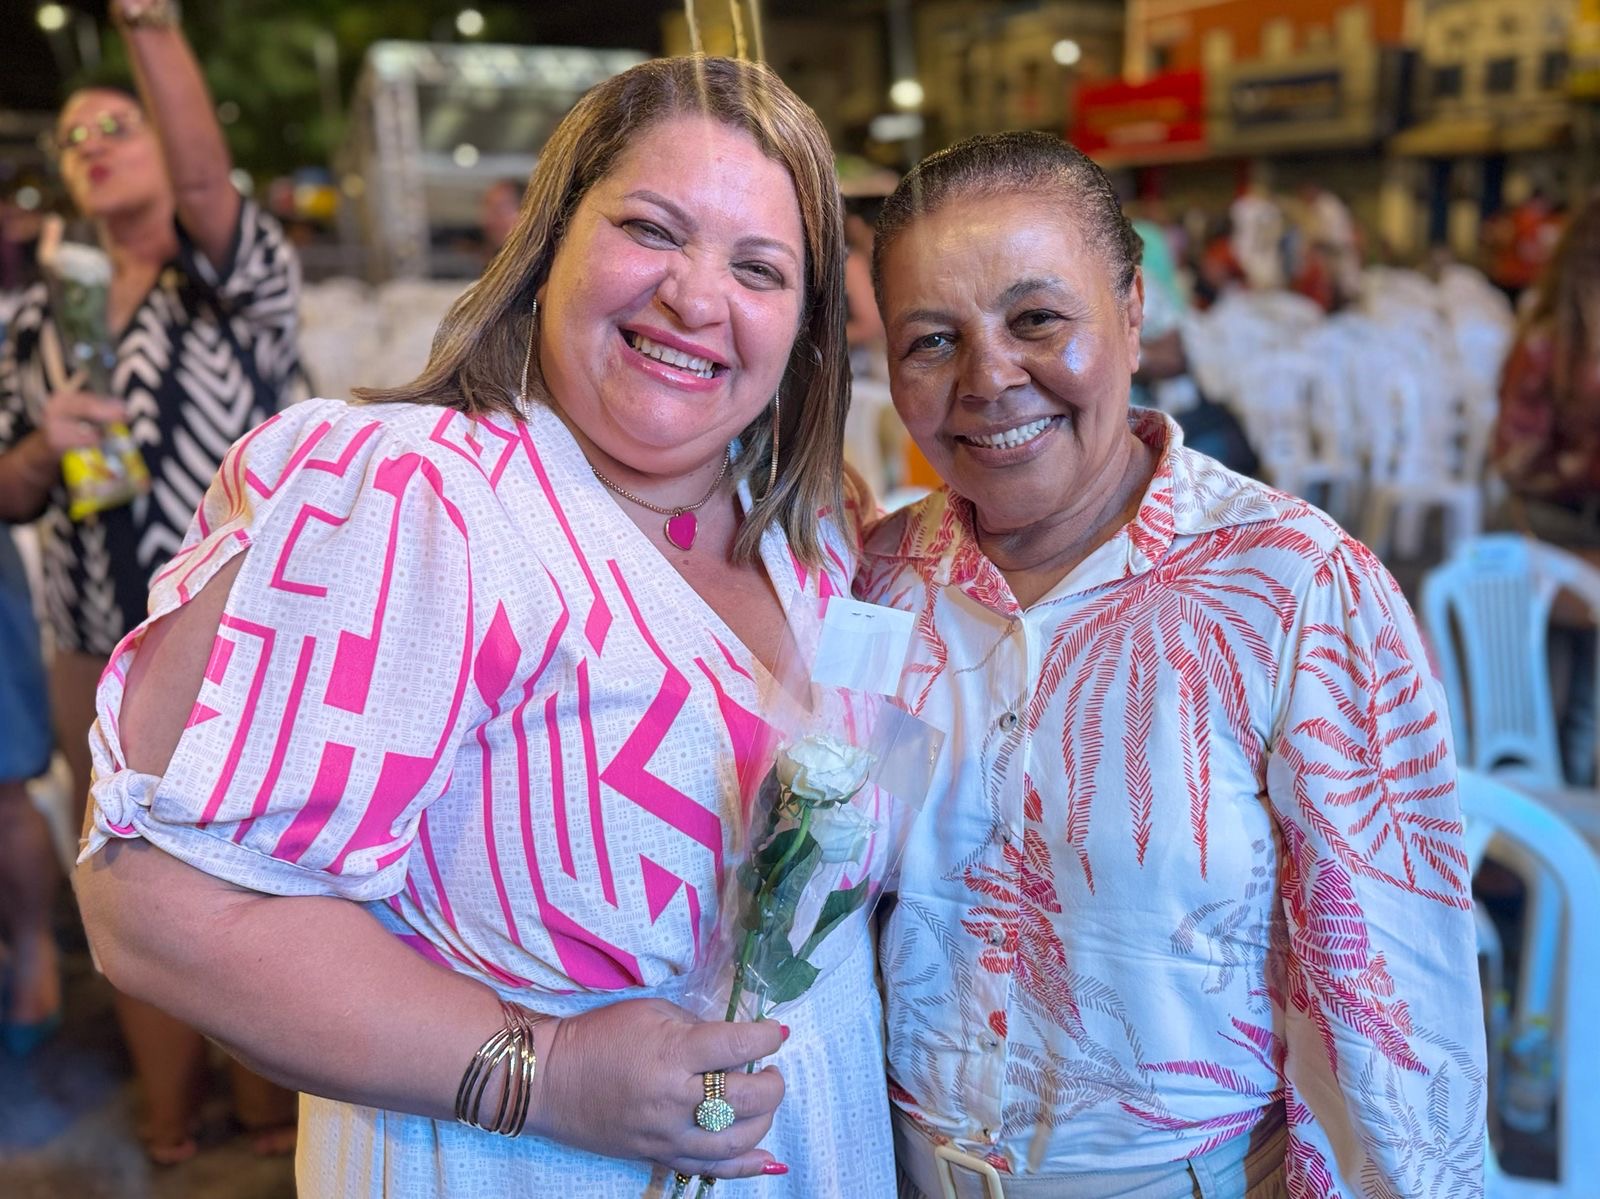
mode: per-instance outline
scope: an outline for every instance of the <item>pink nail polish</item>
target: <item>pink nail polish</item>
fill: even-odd
[[[762,1168],[762,1174],[769,1176],[780,1176],[788,1173],[789,1168],[786,1164],[776,1161],[772,1161],[765,1164]]]
[[[790,1028],[785,1024],[780,1024],[780,1028],[782,1039],[786,1042],[790,1035]]]

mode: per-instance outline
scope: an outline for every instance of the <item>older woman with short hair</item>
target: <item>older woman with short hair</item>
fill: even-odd
[[[1480,1194],[1486,1082],[1470,891],[1448,726],[1411,614],[1384,568],[1322,513],[1186,449],[1172,420],[1128,407],[1142,321],[1139,246],[1101,170],[1069,145],[1043,134],[975,138],[922,162],[886,204],[874,261],[896,410],[948,486],[869,532],[858,593],[919,612],[905,698],[913,711],[950,731],[941,784],[916,829],[880,944],[903,1194],[938,1196],[947,1169],[959,1194],[1061,1199]]]
[[[508,244],[444,322],[423,376],[364,405],[309,400],[243,439],[227,457],[181,552],[155,585],[151,619],[120,646],[100,692],[94,820],[77,878],[92,939],[114,982],[181,1013],[275,1077],[306,1091],[298,1174],[301,1196],[635,1196],[663,1193],[673,1172],[759,1180],[752,1194],[881,1196],[893,1189],[879,1004],[864,917],[842,933],[825,977],[783,1026],[700,1020],[677,1004],[715,914],[724,853],[745,814],[738,779],[760,776],[763,706],[807,685],[783,669],[795,659],[787,617],[849,587],[857,540],[842,496],[841,439],[847,398],[841,221],[830,146],[816,117],[763,65],[700,57],[650,61],[591,89],[549,140]]]

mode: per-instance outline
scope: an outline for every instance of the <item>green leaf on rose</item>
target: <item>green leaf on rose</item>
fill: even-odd
[[[864,878],[849,890],[837,890],[830,893],[824,903],[816,925],[799,952],[800,958],[809,958],[821,941],[853,912],[862,906],[867,897],[868,878]]]
[[[765,902],[764,925],[786,939],[792,929],[796,910],[805,890],[821,861],[821,848],[808,833],[776,879]]]
[[[787,943],[780,947],[774,944],[772,956],[763,962],[760,976],[764,984],[764,999],[766,1004],[777,1005],[799,998],[815,983],[819,973],[818,968],[788,951]]]

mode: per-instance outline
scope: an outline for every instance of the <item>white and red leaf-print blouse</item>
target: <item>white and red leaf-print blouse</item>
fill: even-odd
[[[1249,1129],[1278,1103],[1287,1111],[1291,1196],[1471,1196],[1481,1194],[1486,1071],[1469,886],[1448,722],[1411,613],[1382,565],[1320,512],[1184,448],[1175,423],[1136,411],[1131,427],[1158,454],[1158,467],[1134,520],[1025,611],[976,543],[971,503],[942,490],[870,531],[857,594],[920,613],[903,696],[909,707],[950,734],[934,795],[913,833],[896,901],[881,930],[893,1101],[936,1139],[953,1141],[1004,1171],[1051,1174],[1156,1165],[1195,1156]]]

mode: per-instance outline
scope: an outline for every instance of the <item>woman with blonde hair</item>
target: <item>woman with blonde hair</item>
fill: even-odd
[[[117,983],[182,1013],[272,1076],[305,1090],[298,1176],[301,1196],[640,1196],[670,1185],[672,1172],[761,1180],[754,1194],[871,1197],[892,1190],[879,1007],[865,922],[856,922],[792,1024],[703,1022],[676,1004],[715,914],[724,850],[742,816],[738,779],[766,768],[752,756],[764,703],[795,691],[787,612],[848,588],[855,549],[839,464],[846,393],[841,222],[829,143],[814,115],[763,65],[698,56],[647,62],[590,90],[547,143],[508,244],[443,323],[422,377],[357,405],[311,400],[242,439],[221,468],[180,554],[155,586],[151,620],[120,646],[100,693],[94,822],[77,877],[93,942]]]

